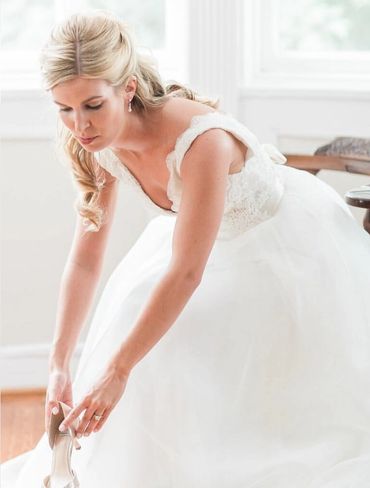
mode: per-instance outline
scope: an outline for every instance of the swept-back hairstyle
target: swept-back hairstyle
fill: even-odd
[[[58,84],[77,77],[106,80],[114,87],[125,86],[134,75],[137,80],[137,87],[132,102],[132,109],[141,112],[157,108],[164,104],[169,95],[195,100],[218,109],[219,99],[213,100],[201,96],[191,89],[176,82],[168,84],[164,84],[156,67],[156,61],[152,56],[138,51],[134,36],[129,25],[122,21],[109,11],[99,9],[73,14],[63,21],[54,26],[46,43],[40,53],[40,64],[44,87],[48,91]],[[99,166],[93,153],[86,150],[66,127],[58,121],[58,143],[71,165],[72,177],[80,195],[75,204],[75,208],[83,219],[87,231],[98,231],[104,222],[104,210],[98,206],[99,195],[104,186],[104,173]]]

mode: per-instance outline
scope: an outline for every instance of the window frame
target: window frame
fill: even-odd
[[[342,93],[370,97],[370,52],[351,51],[337,52],[304,52],[300,53],[292,52],[279,52],[277,48],[278,44],[278,2],[274,0],[244,0],[244,23],[249,30],[244,39],[245,56],[243,82],[243,91],[248,94],[269,93],[281,94],[290,90],[295,90],[316,93],[320,92],[326,95]]]

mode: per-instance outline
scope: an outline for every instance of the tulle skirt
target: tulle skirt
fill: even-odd
[[[342,199],[329,185],[307,172],[281,165],[277,167],[283,178],[285,191],[276,214],[231,240],[216,240],[200,283],[174,324],[132,371],[123,395],[101,430],[81,439],[82,450],[73,452],[72,463],[83,488],[366,488],[370,485],[370,237],[359,225]],[[111,274],[96,308],[73,383],[74,403],[81,400],[133,326],[156,284],[165,273],[171,257],[171,241],[176,217],[160,215],[151,220],[135,244]],[[42,479],[50,470],[51,452],[45,433],[34,449],[2,465],[4,488],[40,488]]]

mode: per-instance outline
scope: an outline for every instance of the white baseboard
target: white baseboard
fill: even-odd
[[[1,389],[8,389],[15,390],[19,389],[46,388],[48,380],[48,361],[50,348],[50,344],[33,344],[31,345],[25,345],[3,346],[0,349],[0,369],[1,373],[0,380],[0,385]],[[77,346],[71,361],[71,374],[73,374],[78,363],[82,351],[83,343],[79,343]]]

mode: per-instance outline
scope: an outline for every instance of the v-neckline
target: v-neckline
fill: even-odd
[[[196,114],[191,117],[189,125],[184,131],[180,133],[175,142],[174,147],[167,155],[165,158],[165,163],[169,173],[168,183],[166,189],[166,195],[169,201],[172,202],[170,209],[162,207],[155,202],[144,190],[140,182],[130,170],[115,154],[110,148],[112,154],[117,161],[119,167],[131,182],[136,190],[143,195],[147,202],[153,206],[162,213],[173,215],[177,214],[177,211],[173,210],[175,203],[170,197],[170,187],[172,182],[173,172],[173,165],[174,165],[181,141],[186,134],[194,128],[198,121],[209,116],[216,116],[227,117],[231,114],[215,110],[201,114]],[[240,171],[228,175],[229,180],[236,176],[241,174],[246,168],[245,164]],[[245,161],[249,160],[247,157]]]
[[[168,190],[172,176],[172,174],[170,171],[166,192],[167,199],[172,202],[171,209],[164,208],[157,204],[145,191],[140,182],[131,171],[116,155],[112,150],[110,150],[113,156],[116,160],[121,171],[123,171],[127,178],[132,182],[133,186],[138,192],[144,196],[149,203],[157,209],[167,214],[174,214],[178,213],[172,210],[174,203],[169,197],[168,194]],[[166,158],[166,162],[168,156],[173,154],[176,151],[171,151]]]
[[[193,128],[196,121],[204,117],[215,114],[225,115],[215,110],[201,114],[196,114],[191,117],[189,125],[184,131],[180,133],[175,142],[174,148],[166,155],[165,160],[169,175],[166,191],[166,195],[168,199],[172,204],[170,209],[162,207],[155,202],[144,190],[140,182],[131,171],[118,157],[109,147],[109,150],[117,161],[120,167],[131,181],[136,189],[140,191],[149,202],[156,208],[162,212],[173,215],[177,213],[176,211],[172,210],[174,203],[169,197],[169,189],[173,173],[172,167],[173,161],[176,155],[180,142],[186,133]]]
[[[168,200],[172,202],[171,209],[164,208],[159,205],[146,193],[142,186],[140,182],[125,164],[111,151],[114,156],[119,164],[120,168],[125,174],[128,179],[132,182],[134,187],[139,191],[139,193],[143,195],[149,203],[157,209],[167,214],[177,214],[172,209],[174,202],[168,198],[168,188],[172,175],[170,172],[167,188],[167,192],[166,190]]]

